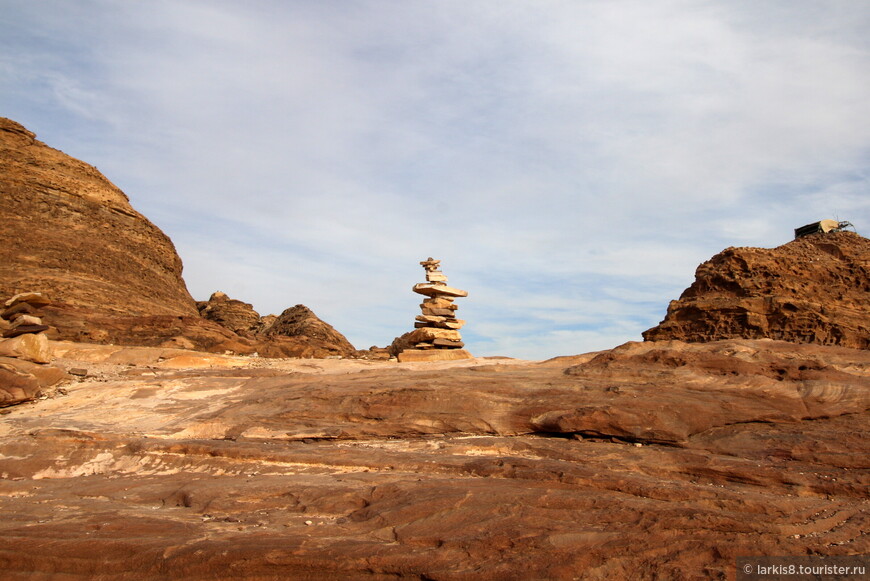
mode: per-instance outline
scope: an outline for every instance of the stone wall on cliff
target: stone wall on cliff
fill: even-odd
[[[800,343],[811,343],[866,349],[870,348],[870,240],[853,232],[817,233],[772,249],[752,248],[728,248],[698,267],[693,284],[685,290],[679,299],[670,303],[665,319],[657,326],[643,333],[644,339],[650,341],[677,339],[692,342],[705,342],[723,339],[745,338],[750,339],[768,338]]]
[[[171,240],[158,228],[131,206],[126,195],[92,166],[37,141],[34,134],[12,120],[0,118],[0,296],[6,297],[30,290],[46,291],[54,302],[89,308],[104,313],[131,315],[198,315],[196,306],[182,278],[182,263]]]

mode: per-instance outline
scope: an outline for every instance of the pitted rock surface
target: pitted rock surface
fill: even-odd
[[[803,237],[773,249],[749,248],[728,248],[697,268],[693,284],[683,292],[679,300],[670,302],[665,319],[657,326],[642,333],[645,340],[711,341],[736,338],[764,338],[866,349],[870,348],[870,240],[852,232],[834,232]]]

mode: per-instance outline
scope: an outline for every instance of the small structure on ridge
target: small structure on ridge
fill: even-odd
[[[399,361],[426,361],[466,359],[473,357],[464,347],[459,330],[466,322],[455,317],[458,306],[453,303],[456,298],[468,296],[468,292],[447,285],[447,277],[440,271],[440,260],[430,258],[420,262],[426,273],[426,282],[414,285],[413,291],[426,297],[420,305],[422,313],[416,317],[415,330],[407,336],[407,343],[411,345],[398,354]]]
[[[827,219],[816,222],[794,229],[796,239],[813,234],[820,233],[840,232],[850,228],[854,231],[854,227],[850,222]]]

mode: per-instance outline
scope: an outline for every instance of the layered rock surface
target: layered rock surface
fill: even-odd
[[[772,341],[731,340],[708,343],[631,343],[607,352],[537,363],[508,360],[397,364],[357,361],[265,361],[178,351],[58,344],[64,363],[101,368],[101,376],[68,387],[68,395],[11,410],[0,425],[0,502],[4,579],[40,577],[139,579],[161,578],[450,579],[459,580],[733,578],[737,555],[851,555],[867,553],[870,420],[870,351]]]
[[[870,349],[870,240],[852,232],[815,233],[772,249],[750,248],[728,248],[698,267],[693,284],[683,292],[679,300],[670,302],[665,319],[657,326],[644,332],[644,339],[651,341],[674,339],[686,341],[710,341],[732,338],[771,338],[803,343],[811,343]]]
[[[171,241],[161,230],[132,208],[126,195],[94,168],[36,140],[35,135],[14,121],[0,117],[0,298],[31,290],[46,292],[54,302],[111,313],[134,315],[197,315],[196,308],[182,278],[182,264]]]
[[[274,319],[260,317],[250,305],[218,293],[198,305],[189,294],[182,278],[182,262],[169,238],[130,205],[128,197],[93,167],[37,141],[34,134],[12,120],[0,118],[0,300],[25,291],[39,291],[49,299],[39,310],[39,330],[47,330],[50,338],[124,345],[165,346],[276,357],[319,357],[354,354],[354,349],[345,338],[333,330],[307,310],[303,331],[277,331],[263,335]],[[26,322],[30,313],[16,313],[17,322],[0,321],[0,332],[8,336]]]

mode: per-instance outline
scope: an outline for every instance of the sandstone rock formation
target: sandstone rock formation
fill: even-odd
[[[261,330],[261,317],[253,308],[251,304],[229,298],[224,292],[214,292],[208,301],[197,302],[197,306],[201,316],[209,320],[213,321],[234,332],[244,336],[251,336]]]
[[[66,396],[8,409],[0,425],[0,535],[4,579],[422,579],[491,580],[734,579],[737,555],[859,555],[867,553],[867,459],[870,455],[870,351],[775,341],[729,340],[707,343],[660,342],[630,343],[604,353],[535,363],[512,360],[470,360],[424,364],[359,361],[267,361],[170,350],[63,344],[56,347],[70,365],[100,367],[101,377],[70,385]]]
[[[685,290],[678,301],[672,301],[661,324],[643,333],[644,340],[655,341],[673,339],[688,341],[710,341],[732,338],[770,338],[802,343],[811,343],[870,349],[870,241],[854,232],[813,233],[773,249],[747,248],[728,248],[697,268],[694,284]]]
[[[171,241],[163,232],[132,208],[126,195],[94,168],[36,140],[35,135],[14,121],[0,117],[0,297],[33,290],[49,293],[54,303],[91,308],[101,312],[134,315],[197,315],[196,307],[181,277],[182,264]]]
[[[430,257],[420,263],[426,273],[426,282],[416,284],[412,290],[427,297],[420,306],[423,314],[416,316],[415,330],[401,337],[394,345],[401,344],[402,348],[397,351],[399,361],[427,361],[464,359],[472,357],[464,348],[459,330],[466,322],[455,317],[457,307],[454,303],[455,298],[468,296],[466,291],[447,286],[447,278],[440,270],[440,261]]]
[[[35,135],[14,121],[0,117],[0,298],[27,291],[45,292],[52,300],[41,305],[37,324],[28,309],[8,314],[13,321],[0,320],[0,331],[5,337],[45,329],[51,338],[125,345],[164,346],[244,354],[258,353],[275,357],[318,357],[353,354],[353,347],[339,334],[309,312],[298,320],[297,328],[261,335],[272,322],[271,316],[261,319],[251,306],[218,293],[198,305],[189,294],[181,275],[182,263],[168,237],[131,206],[127,196],[93,167],[35,140]]]
[[[340,356],[353,356],[356,351],[353,345],[340,333],[327,323],[318,318],[308,307],[300,304],[283,311],[267,328],[263,329],[262,334],[274,341],[284,338],[303,340],[331,355]]]

